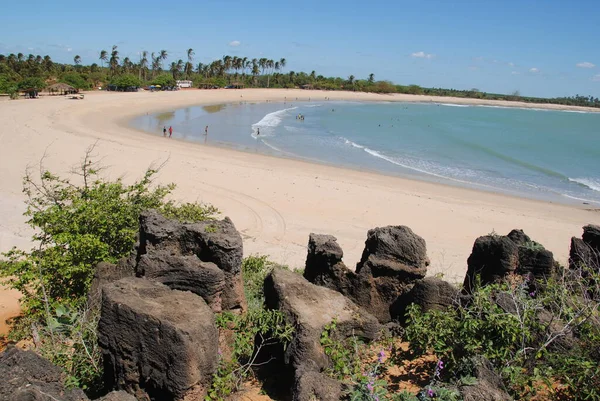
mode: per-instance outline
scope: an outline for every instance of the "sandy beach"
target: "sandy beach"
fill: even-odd
[[[559,109],[563,106],[420,96],[268,89],[200,90],[153,93],[88,93],[83,101],[45,96],[36,100],[0,101],[0,144],[0,251],[6,251],[13,246],[28,247],[31,232],[25,224],[22,179],[27,166],[36,168],[44,155],[44,167],[64,175],[83,157],[85,149],[96,142],[95,152],[108,169],[104,173],[113,178],[121,176],[130,181],[139,177],[149,165],[168,161],[158,177],[161,183],[175,182],[177,186],[174,196],[177,200],[210,202],[233,220],[244,237],[245,254],[259,253],[270,255],[273,260],[295,267],[303,267],[309,232],[324,233],[335,235],[344,250],[346,265],[353,266],[359,260],[368,228],[386,225],[407,225],[426,240],[431,263],[429,274],[442,273],[451,281],[461,281],[466,269],[466,261],[476,237],[492,232],[506,234],[513,228],[521,228],[534,239],[553,251],[559,262],[567,262],[570,236],[580,236],[582,225],[600,222],[600,212],[580,207],[549,203],[412,180],[197,144],[140,132],[128,127],[127,123],[134,116],[193,105],[245,101],[320,100],[328,97],[332,100],[416,101]],[[0,320],[15,313],[15,292],[0,291]]]

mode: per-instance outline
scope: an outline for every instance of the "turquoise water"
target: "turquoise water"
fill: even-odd
[[[139,117],[132,121],[134,127],[162,136],[162,126],[173,126],[175,138],[235,147],[243,150],[304,159],[330,164],[451,184],[539,199],[571,203],[600,204],[600,113],[589,113],[442,104],[323,102],[300,103],[242,103],[204,107],[199,106]],[[205,125],[209,125],[209,134],[204,136]],[[296,119],[297,114],[304,114],[304,120]]]

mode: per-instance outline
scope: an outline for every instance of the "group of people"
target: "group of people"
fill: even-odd
[[[168,131],[165,125],[163,128],[163,136],[166,137],[167,137],[167,130],[169,134],[168,137],[170,138],[172,137],[173,129],[171,125],[168,129]],[[208,124],[205,128],[205,133],[204,135],[208,136]]]
[[[302,120],[303,122],[304,118],[304,115],[300,114],[299,113],[296,117],[297,120]]]

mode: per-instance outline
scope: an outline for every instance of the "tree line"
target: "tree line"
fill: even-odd
[[[185,50],[186,58],[165,64],[169,56],[168,50],[146,51],[140,52],[137,60],[121,56],[117,45],[113,45],[110,51],[100,49],[97,61],[84,66],[80,55],[74,55],[73,64],[54,62],[49,55],[43,56],[30,54],[26,56],[22,53],[5,55],[0,54],[0,93],[18,96],[18,92],[30,89],[43,90],[49,83],[62,82],[83,90],[107,86],[120,90],[134,89],[149,85],[159,85],[163,88],[175,87],[175,80],[185,79],[193,81],[194,87],[209,88],[227,86],[265,88],[299,88],[329,90],[344,90],[383,93],[398,93],[495,100],[514,100],[533,103],[547,103],[576,106],[600,107],[600,101],[597,97],[577,95],[570,97],[543,98],[522,96],[517,92],[510,94],[485,93],[476,89],[464,90],[437,88],[426,88],[416,85],[400,85],[387,81],[376,81],[373,73],[363,79],[357,79],[353,74],[346,78],[336,77],[326,77],[315,72],[285,71],[287,59],[250,58],[226,55],[209,63],[194,62],[195,51],[191,48]]]

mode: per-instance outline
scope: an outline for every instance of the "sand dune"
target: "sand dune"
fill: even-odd
[[[570,236],[580,236],[583,224],[600,221],[598,213],[581,208],[530,200],[291,160],[190,143],[136,131],[127,126],[128,119],[141,114],[199,104],[217,104],[222,102],[308,99],[383,100],[440,101],[448,104],[449,99],[419,96],[265,89],[247,90],[186,91],[157,93],[91,93],[83,100],[68,100],[62,97],[46,97],[36,100],[0,101],[0,252],[15,246],[28,246],[29,230],[25,224],[22,188],[22,177],[27,166],[35,167],[43,156],[45,168],[64,175],[83,157],[86,148],[96,142],[96,153],[109,168],[106,173],[113,177],[124,176],[126,180],[137,179],[150,164],[168,160],[159,177],[160,183],[175,182],[178,186],[174,197],[186,201],[204,201],[218,206],[226,216],[230,216],[243,235],[246,254],[257,253],[269,254],[275,261],[302,268],[306,255],[306,245],[310,232],[335,234],[344,250],[346,263],[353,266],[360,257],[367,230],[380,225],[405,224],[426,239],[431,263],[430,273],[442,272],[452,280],[460,281],[466,270],[466,260],[476,237],[493,231],[504,234],[513,228],[521,228],[533,238],[552,250],[560,261],[566,262]],[[481,103],[471,99],[450,99],[462,103]],[[543,107],[539,105],[514,104],[516,106]],[[0,297],[0,305],[5,306],[6,300]]]

